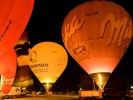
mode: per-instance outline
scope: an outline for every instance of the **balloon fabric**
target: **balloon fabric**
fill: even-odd
[[[17,61],[16,53],[13,48],[9,50],[3,54],[0,58],[0,67],[1,71],[0,69],[1,81],[1,93],[3,94],[7,94],[10,90],[12,86],[16,73]]]
[[[19,39],[21,35],[24,31],[26,27],[32,13],[32,12],[34,5],[34,0],[0,0],[0,64],[1,86],[1,90],[2,94],[7,94],[10,90],[12,86],[15,77],[16,71],[16,62],[17,64],[16,58],[16,54],[13,48],[15,48],[14,47]]]
[[[106,0],[100,1],[102,0],[98,1],[94,1],[86,2],[82,4],[78,5],[78,6],[71,10],[65,18],[62,27],[62,36],[64,44],[66,48],[70,54],[85,71],[93,78],[98,86],[103,87],[104,87],[104,83],[106,83],[110,75],[116,67],[119,62],[125,53],[129,45],[132,38],[132,20],[130,16],[126,10],[122,7],[121,6],[110,1],[104,1]],[[104,82],[100,81],[103,80]]]
[[[48,91],[49,91],[52,86],[60,76],[62,74],[66,67],[68,60],[67,52],[66,51],[62,46],[57,43],[53,42],[42,42],[35,45],[35,46],[31,48],[29,55],[29,65],[32,71],[38,79],[43,85],[47,92]]]
[[[11,1],[5,0],[0,0],[0,55],[8,50],[9,48],[13,48],[16,44],[21,35],[25,29],[29,20],[30,16],[31,16],[34,4],[34,0],[9,0]]]

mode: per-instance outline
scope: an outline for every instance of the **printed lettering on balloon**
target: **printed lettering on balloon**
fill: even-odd
[[[4,30],[1,34],[0,37],[0,42],[2,39],[3,38],[10,27],[12,23],[12,19],[11,21],[10,19]]]
[[[84,59],[87,58],[91,58],[93,55],[91,49],[88,49],[84,46],[86,45],[83,41],[81,42],[79,41],[75,43],[74,48],[72,48],[73,54],[76,56],[74,57],[78,57],[79,59],[78,58],[79,61]],[[77,56],[79,56],[81,57],[80,58],[79,57]],[[83,56],[85,57],[82,57],[81,56]]]
[[[39,68],[37,69],[32,69],[33,72],[37,74],[37,73],[41,73],[48,72],[48,69],[45,69]]]
[[[39,67],[48,67],[48,63],[34,63],[37,62],[37,55],[36,51],[33,51],[30,55],[29,57],[29,61],[33,63],[30,67],[30,68]]]
[[[98,13],[99,12],[94,10],[94,9],[90,9],[88,10],[89,12],[84,15],[89,16],[97,15]]]
[[[73,53],[76,55],[78,55],[84,52],[86,52],[86,49],[84,45],[79,46],[81,45],[79,45],[75,45],[78,46],[73,49]]]
[[[48,67],[48,63],[42,63],[40,64],[34,64],[30,66],[30,68],[39,67]]]
[[[103,21],[102,26],[101,24],[100,37],[103,38],[106,27],[106,26],[110,21],[111,25],[110,30],[108,37],[109,35],[107,43],[109,44],[107,45],[111,45],[111,43],[114,43],[114,45],[117,41],[119,47],[124,39],[125,41],[127,38],[131,38],[132,36],[132,23],[131,19],[129,22],[128,18],[125,17],[120,20],[117,19],[116,21],[116,19],[114,15],[114,14],[111,13],[107,15]]]
[[[1,84],[4,85],[9,85],[13,84],[14,78],[7,78],[3,76],[2,77]]]
[[[70,39],[72,35],[75,34],[76,30],[79,30],[82,26],[84,22],[84,20],[81,20],[77,17],[79,16],[74,16],[70,24],[69,23],[65,24],[65,28],[64,26],[65,30],[64,28],[65,34],[65,36],[63,36],[63,40],[65,43],[67,48],[67,42],[69,39],[69,37]],[[64,39],[64,37],[65,37],[65,38]]]
[[[37,55],[36,51],[34,51],[30,54],[29,61],[33,63],[37,61]]]

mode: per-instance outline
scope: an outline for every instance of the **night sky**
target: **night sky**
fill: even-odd
[[[61,35],[61,28],[65,17],[69,12],[69,11],[75,7],[79,4],[83,3],[86,1],[90,1],[88,0],[35,0],[34,8],[30,19],[26,29],[27,29],[28,34],[29,36],[28,40],[29,40],[31,44],[30,46],[32,47],[36,44],[40,42],[49,41],[55,42],[60,44],[63,46],[64,46]],[[116,68],[112,74],[110,79],[108,80],[111,81],[107,83],[106,87],[110,87],[112,82],[114,82],[113,80],[117,79],[121,79],[123,81],[121,82],[126,81],[128,83],[123,83],[127,85],[126,86],[132,83],[133,85],[133,52],[132,54],[133,48],[133,41],[132,41],[127,51]],[[63,81],[71,83],[73,86],[79,82],[79,79],[80,75],[87,74],[78,64],[68,53],[69,58],[68,62],[67,67],[63,73],[57,81],[56,84]],[[132,18],[133,18],[133,5],[132,0],[114,0],[112,1],[122,6],[128,11]]]

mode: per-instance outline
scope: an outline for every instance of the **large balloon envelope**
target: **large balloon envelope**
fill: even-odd
[[[28,22],[31,15],[34,3],[34,0],[0,0],[0,55],[8,50],[9,48],[13,48],[16,44],[19,38],[23,32]]]
[[[62,74],[66,67],[68,60],[68,58],[66,50],[60,45],[54,42],[42,42],[35,45],[35,46],[31,48],[29,55],[29,65],[34,74],[36,75],[39,80],[43,85],[45,87],[46,91],[48,91],[60,76]]]
[[[132,37],[132,20],[128,13],[124,8],[119,5],[112,2],[106,1],[102,0],[104,1],[96,1],[86,2],[82,4],[78,5],[78,6],[71,10],[65,18],[62,27],[62,36],[64,44],[68,51],[71,55],[79,64],[95,81],[99,88],[104,88],[104,86],[108,79],[110,75],[113,71],[121,59],[128,47]]]
[[[3,94],[7,94],[10,90],[14,81],[14,80],[16,73],[17,59],[15,51],[14,52],[13,48],[9,50],[2,55],[0,57],[0,68],[1,82],[1,93]]]

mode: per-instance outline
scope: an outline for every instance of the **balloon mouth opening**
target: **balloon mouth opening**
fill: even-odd
[[[104,89],[104,87],[106,84],[106,83],[108,80],[111,74],[111,72],[96,72],[98,73],[94,73],[90,74],[91,77],[99,88],[100,89]]]
[[[46,91],[46,92],[50,91],[50,90],[54,83],[50,83],[49,82],[45,83],[42,83],[42,84],[44,87]]]

